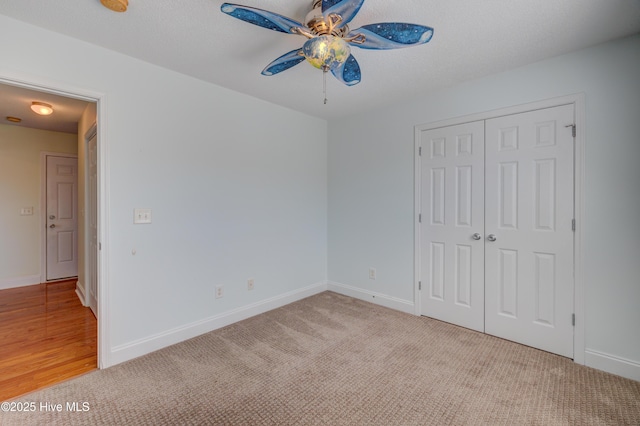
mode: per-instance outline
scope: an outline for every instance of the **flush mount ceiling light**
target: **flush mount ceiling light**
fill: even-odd
[[[113,11],[120,12],[124,12],[127,10],[128,4],[128,0],[101,0],[102,5],[109,9]]]
[[[32,111],[40,115],[49,115],[53,113],[53,109],[51,105],[46,103],[33,101],[31,107]]]
[[[360,67],[350,51],[350,45],[365,49],[380,50],[403,48],[427,43],[432,38],[433,28],[415,24],[392,22],[365,25],[350,32],[347,24],[355,17],[365,0],[314,0],[311,12],[306,16],[304,24],[278,14],[260,9],[228,3],[222,4],[221,11],[240,20],[275,31],[304,36],[307,40],[302,47],[289,52],[273,61],[262,71],[262,75],[271,76],[291,68],[306,59],[313,66],[322,70],[324,75],[329,71],[340,81],[349,87],[361,81]]]
[[[6,119],[7,121],[15,123],[19,123],[23,120],[20,118],[11,116],[7,116]]]

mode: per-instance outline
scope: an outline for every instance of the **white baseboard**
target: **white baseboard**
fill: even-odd
[[[83,306],[87,307],[88,305],[86,301],[86,297],[84,291],[84,287],[79,280],[78,282],[77,280],[75,291],[80,301]]]
[[[322,292],[327,290],[327,285],[324,281],[307,287],[277,296],[223,313],[192,323],[114,347],[109,356],[109,365],[104,367],[112,366],[138,357],[197,336],[286,305]]]
[[[2,279],[0,281],[0,290],[28,286],[42,283],[41,282],[39,273],[38,275],[25,276],[21,277]]]
[[[328,290],[351,297],[376,304],[396,310],[415,315],[415,311],[414,302],[401,299],[351,286],[335,282],[328,282],[327,287]]]
[[[593,350],[587,349],[585,352],[585,365],[597,369],[637,381],[640,381],[640,363]]]

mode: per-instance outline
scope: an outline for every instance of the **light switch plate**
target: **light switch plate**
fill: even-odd
[[[151,217],[152,213],[151,209],[147,208],[135,208],[134,211],[134,224],[148,224],[152,223]]]
[[[23,209],[22,207],[20,214],[24,216],[27,215],[33,215],[33,207],[24,207]]]

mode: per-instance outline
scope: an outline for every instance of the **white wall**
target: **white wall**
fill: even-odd
[[[326,272],[326,176],[327,126],[326,122],[109,51],[95,46],[0,16],[0,39],[13,41],[3,47],[0,78],[26,81],[71,91],[99,94],[98,122],[103,181],[108,191],[102,193],[104,230],[102,253],[103,300],[100,309],[101,365],[109,366],[257,312],[325,288]],[[152,208],[152,225],[133,225],[134,207]],[[214,286],[224,284],[224,298],[214,299]],[[255,290],[247,292],[247,278],[255,278]]]
[[[640,310],[638,306],[640,299],[640,166],[640,78],[640,37],[636,36],[555,58],[503,73],[472,81],[434,93],[426,93],[413,101],[330,122],[329,132],[329,236],[328,240],[329,280],[341,291],[411,311],[414,301],[413,261],[414,257],[414,125],[422,124],[576,93],[584,93],[586,100],[586,163],[584,235],[585,343],[587,364],[640,380]],[[368,280],[368,267],[377,267],[377,281]]]
[[[41,152],[55,152],[73,154],[77,153],[76,134],[31,129],[14,125],[0,124],[0,289],[41,283],[41,216],[42,212],[41,199]],[[33,207],[33,215],[21,216],[21,208]]]

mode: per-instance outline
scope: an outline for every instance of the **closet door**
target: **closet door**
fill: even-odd
[[[574,144],[572,129],[565,126],[574,124],[573,104],[486,120],[486,145],[485,266],[485,332],[500,337],[568,357],[573,358],[573,235],[572,224],[574,208],[573,158]]]
[[[484,121],[422,131],[419,135],[421,151],[421,211],[420,242],[421,310],[424,315],[479,331],[484,331]]]

